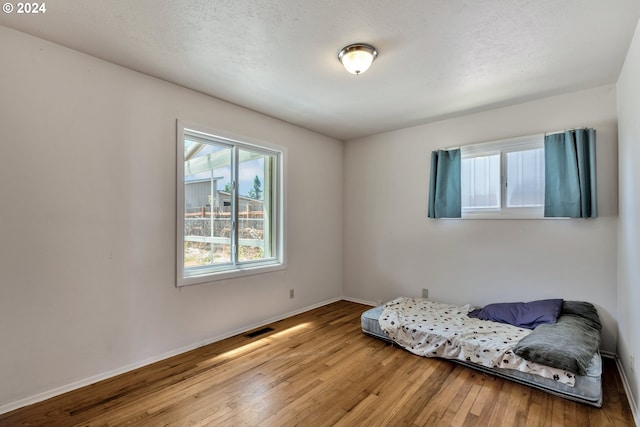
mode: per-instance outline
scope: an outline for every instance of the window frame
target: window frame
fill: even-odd
[[[507,207],[507,178],[506,174],[507,168],[507,153],[511,153],[536,149],[540,149],[544,150],[544,134],[538,134],[526,136],[506,139],[482,143],[466,145],[460,147],[461,153],[461,160],[477,157],[500,154],[500,198],[499,196],[500,205],[498,209],[488,208],[466,208],[462,207],[461,212],[462,219],[544,219],[544,205],[533,207]]]
[[[250,275],[267,273],[286,269],[286,234],[284,217],[285,207],[285,171],[286,149],[277,145],[255,140],[219,130],[191,124],[177,120],[176,145],[177,150],[176,187],[176,287],[207,283]],[[232,177],[231,190],[231,213],[232,229],[230,237],[231,251],[239,251],[238,222],[238,213],[239,193],[237,188],[239,165],[238,153],[242,150],[273,156],[273,182],[271,186],[273,193],[271,212],[272,216],[271,225],[272,231],[270,235],[273,241],[273,256],[267,259],[243,261],[236,260],[224,265],[212,265],[184,268],[185,222],[185,171],[184,140],[188,136],[221,146],[231,147]]]

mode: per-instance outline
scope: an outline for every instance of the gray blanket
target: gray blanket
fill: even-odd
[[[583,302],[565,301],[563,305],[563,309],[556,323],[540,325],[515,345],[514,352],[519,356],[530,361],[565,370],[580,375],[586,375],[586,369],[594,354],[600,348],[600,334],[601,324],[595,308],[592,304]]]

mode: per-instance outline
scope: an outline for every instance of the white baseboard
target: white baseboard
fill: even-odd
[[[342,299],[347,301],[371,306],[375,306],[379,305],[379,303],[368,301],[350,297],[343,297]]]
[[[35,403],[37,403],[51,398],[80,388],[142,367],[192,350],[212,343],[226,339],[269,324],[339,301],[345,298],[341,297],[331,299],[268,319],[258,323],[247,325],[232,331],[180,348],[137,362],[106,372],[86,378],[25,398],[6,404],[0,406],[0,415]]]
[[[617,368],[623,384],[624,389],[628,399],[629,404],[633,417],[636,426],[640,426],[640,419],[638,415],[638,408],[633,395],[631,391],[627,377],[622,365],[621,361],[617,355],[613,355]]]

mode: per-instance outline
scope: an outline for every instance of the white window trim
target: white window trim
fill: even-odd
[[[462,159],[501,153],[500,166],[501,209],[486,209],[478,208],[474,209],[462,208],[462,219],[548,219],[544,217],[544,206],[527,208],[506,208],[506,202],[505,170],[506,168],[505,153],[521,151],[529,149],[544,148],[544,134],[536,134],[527,136],[511,138],[475,144],[460,146],[461,154]]]
[[[273,144],[255,140],[220,130],[192,124],[177,120],[176,125],[177,168],[176,175],[176,287],[206,283],[283,270],[287,268],[286,257],[286,224],[284,220],[286,209],[286,166],[287,152],[286,148]],[[185,131],[218,141],[227,141],[234,145],[253,150],[277,155],[279,160],[275,169],[277,190],[275,204],[275,216],[276,232],[273,237],[276,241],[275,248],[276,253],[274,257],[269,259],[235,265],[213,266],[201,267],[202,273],[185,276],[184,259],[184,145]]]

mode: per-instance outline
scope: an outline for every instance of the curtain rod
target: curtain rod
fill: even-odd
[[[462,147],[471,146],[481,146],[485,144],[494,144],[499,142],[512,140],[523,139],[527,139],[536,137],[540,136],[544,137],[550,135],[557,134],[580,129],[590,129],[587,127],[580,127],[576,128],[573,128],[561,130],[547,132],[516,137],[506,138],[495,140],[476,143],[472,143],[454,146],[447,147],[441,150],[449,151],[448,150],[462,149]]]

